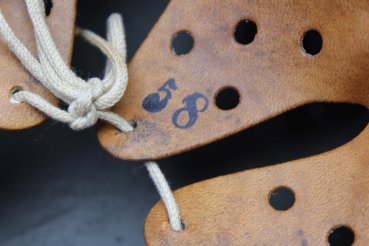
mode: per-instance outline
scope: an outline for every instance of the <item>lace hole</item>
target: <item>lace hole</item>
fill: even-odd
[[[44,0],[45,14],[47,16],[49,16],[51,12],[52,6],[53,8],[53,4],[52,0]]]
[[[24,89],[20,86],[14,86],[10,91],[9,96],[10,100],[9,98],[10,103],[15,104],[19,104],[20,102],[16,100],[15,100],[13,96],[17,93],[23,90]]]
[[[15,96],[13,95],[23,90],[23,87],[19,86],[13,86],[15,87],[11,88],[10,93],[10,97],[11,97]]]
[[[332,229],[328,237],[328,241],[330,246],[349,246],[353,245],[354,241],[355,241],[355,237],[354,233],[352,229],[346,226],[340,226]]]
[[[215,103],[218,108],[222,110],[230,110],[235,108],[239,105],[240,101],[240,95],[237,89],[233,87],[228,86],[221,89],[216,93],[215,99]]]
[[[257,28],[256,24],[253,21],[246,19],[241,21],[237,24],[234,34],[235,39],[239,44],[243,45],[247,45],[253,42],[257,33]]]
[[[137,122],[138,121],[133,120],[129,121],[129,123],[134,129],[137,128],[138,124]]]
[[[290,188],[284,187],[278,187],[271,192],[269,198],[269,202],[272,207],[276,210],[280,211],[284,211],[288,210],[293,207],[293,206],[295,202],[295,197],[294,193]]]
[[[185,230],[187,226],[185,222],[182,220],[181,221],[181,229],[184,230]]]
[[[323,41],[321,34],[318,31],[314,30],[309,30],[303,35],[302,40],[302,46],[305,52],[310,55],[313,56],[314,56],[320,53],[321,49],[322,49]]]
[[[194,40],[190,32],[186,31],[182,31],[175,34],[172,40],[172,45],[171,43],[172,49],[172,51],[178,56],[186,55],[186,54],[190,53],[193,48],[194,44]]]

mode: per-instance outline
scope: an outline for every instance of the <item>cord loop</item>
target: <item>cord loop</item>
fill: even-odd
[[[24,66],[42,85],[48,89],[57,97],[69,105],[68,110],[64,111],[33,92],[29,91],[20,91],[15,93],[10,101],[14,103],[24,102],[30,104],[47,115],[56,120],[69,124],[72,129],[77,130],[81,130],[93,126],[99,118],[114,124],[117,122],[117,117],[113,112],[105,113],[120,100],[124,94],[128,81],[128,74],[126,62],[126,50],[124,29],[122,19],[119,14],[112,14],[109,18],[107,23],[108,35],[108,41],[89,31],[78,28],[76,33],[101,50],[108,58],[108,63],[104,79],[96,78],[92,78],[87,81],[80,78],[73,72],[65,62],[58,50],[47,25],[46,20],[43,0],[25,0],[28,12],[33,25],[38,52],[38,57],[34,57],[23,43],[17,37],[0,11],[0,33],[2,38]],[[130,130],[125,125],[121,130]]]

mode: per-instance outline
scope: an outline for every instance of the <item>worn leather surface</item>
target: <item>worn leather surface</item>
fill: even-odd
[[[9,50],[5,44],[0,40],[0,73],[1,77],[0,90],[0,129],[13,130],[28,128],[37,125],[46,119],[44,115],[26,104],[11,104],[9,101],[13,88],[21,88],[35,92],[41,95],[54,103],[58,102],[48,91],[35,81],[32,77],[23,67],[16,58]],[[75,18],[75,8],[76,0],[54,0],[50,15],[47,18],[50,29],[57,46],[65,60],[69,61],[71,56],[72,49]],[[10,25],[21,40],[31,51],[36,56],[36,46],[33,33],[32,25],[28,16],[25,4],[23,0],[4,0],[0,2],[0,7]]]
[[[257,123],[298,105],[316,101],[343,102],[356,103],[369,107],[369,31],[369,1],[307,1],[303,2],[283,1],[222,1],[211,5],[206,1],[192,5],[191,11],[180,11],[180,4],[184,10],[191,7],[180,1],[173,1],[156,29],[163,31],[174,30],[186,23],[199,40],[192,57],[179,57],[175,64],[183,64],[174,70],[180,79],[188,81],[207,81],[201,84],[191,84],[191,88],[207,88],[210,96],[222,85],[231,83],[239,88],[242,96],[242,104],[232,112],[222,112],[210,109],[196,128],[183,135],[174,133],[170,147],[162,146],[161,150],[146,145],[144,157],[157,157],[182,151],[208,142],[230,133]],[[208,180],[185,187],[175,192],[186,228],[181,232],[174,232],[169,226],[166,211],[161,201],[154,207],[148,216],[145,226],[145,237],[147,245],[328,245],[328,236],[332,229],[339,226],[346,226],[352,229],[355,235],[354,245],[369,245],[369,158],[369,128],[367,127],[360,135],[350,142],[338,148],[322,154],[277,165],[237,173]],[[233,24],[246,15],[258,24],[258,34],[254,42],[246,47],[237,47],[230,38]],[[278,211],[272,208],[268,200],[272,191],[279,186],[289,187],[295,193],[296,202],[288,211]],[[323,36],[323,48],[317,56],[307,56],[301,51],[300,37],[308,29],[318,30]],[[148,55],[148,46],[154,46],[156,34],[151,34],[152,43],[142,46]],[[140,157],[127,150],[118,155],[122,157]],[[123,143],[131,141],[129,134]],[[133,62],[132,71],[138,69]],[[160,70],[158,65],[151,73]],[[110,149],[114,153],[118,145]],[[172,69],[166,69],[165,76]],[[145,81],[151,81],[148,74]],[[205,72],[204,65],[210,70]],[[122,104],[117,110],[124,109]],[[185,59],[192,59],[187,64]],[[146,141],[151,144],[149,136]]]
[[[186,151],[209,143],[257,124],[283,112],[311,102],[348,102],[365,104],[369,90],[368,82],[369,46],[369,2],[365,0],[307,1],[297,3],[291,0],[258,2],[245,0],[211,1],[183,1],[175,0],[170,2],[166,10],[133,59],[129,66],[130,77],[127,92],[114,111],[126,119],[137,121],[137,128],[133,132],[126,134],[120,133],[111,126],[105,125],[99,131],[100,142],[113,155],[122,159],[157,159]],[[179,109],[183,121],[187,122],[184,98],[199,92],[208,100],[209,106],[203,111],[204,99],[198,100],[196,108],[198,112],[196,122],[187,129],[178,128],[172,121]],[[144,109],[143,102],[148,96],[157,92],[170,78],[176,82],[176,88],[165,85],[171,93],[171,97],[163,111],[153,113]],[[214,98],[218,91],[225,86],[233,86],[240,92],[241,103],[233,110],[225,111],[218,109],[214,103]],[[253,43],[244,46],[237,43],[233,34],[236,26],[242,19],[250,19],[256,23],[258,31]],[[171,41],[177,32],[183,30],[191,32],[195,42],[194,47],[188,55],[176,56],[171,49]],[[301,43],[304,33],[312,29],[319,31],[323,39],[323,46],[319,55],[313,56],[304,53]],[[162,99],[166,97],[166,93],[162,91],[157,95]]]

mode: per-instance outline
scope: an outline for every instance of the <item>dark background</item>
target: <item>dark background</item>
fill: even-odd
[[[99,146],[94,129],[78,132],[74,132],[65,125],[50,120],[33,129],[15,132],[0,132],[0,245],[13,246],[83,246],[144,245],[143,232],[144,221],[150,209],[160,198],[141,163],[129,162],[114,159]],[[191,152],[160,161],[161,166],[174,189],[205,179],[250,168],[270,165],[319,153],[338,147],[356,136],[368,123],[368,109],[358,106],[343,104],[313,104],[292,111],[232,137]],[[118,12],[123,14],[126,26],[129,58],[133,55],[165,8],[168,0],[111,0],[107,1],[95,0],[80,0],[78,6],[77,25],[105,35],[105,21],[111,12]],[[72,67],[84,78],[101,75],[105,64],[105,57],[81,40],[76,39]]]

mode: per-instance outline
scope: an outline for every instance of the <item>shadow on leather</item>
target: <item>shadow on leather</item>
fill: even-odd
[[[249,169],[264,167],[315,155],[334,149],[348,142],[360,134],[369,122],[369,110],[363,106],[344,103],[312,103],[287,112],[274,118],[232,136],[195,150],[159,161],[174,189],[204,180]]]

